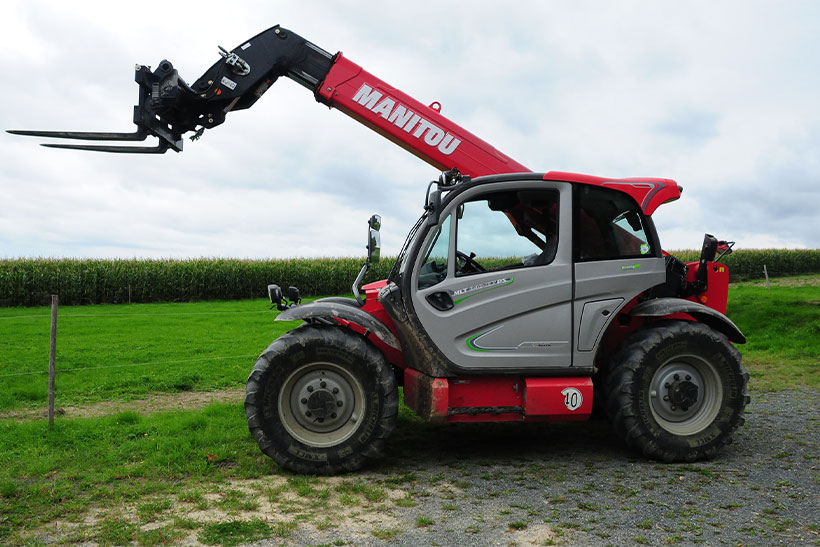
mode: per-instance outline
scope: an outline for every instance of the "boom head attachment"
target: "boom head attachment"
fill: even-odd
[[[212,65],[191,87],[180,77],[170,61],[163,60],[155,70],[146,65],[135,65],[135,80],[139,87],[139,102],[134,108],[133,121],[138,128],[133,133],[8,130],[11,134],[52,138],[98,141],[119,141],[134,142],[143,141],[150,135],[158,138],[157,146],[135,146],[80,144],[43,144],[45,147],[118,153],[160,154],[170,149],[179,152],[183,150],[183,135],[190,131],[194,132],[190,139],[197,140],[205,130],[223,123],[228,112],[248,108],[281,76],[287,76],[313,91],[324,78],[333,63],[332,55],[297,35],[277,25],[255,36],[230,52],[220,47],[221,60]]]

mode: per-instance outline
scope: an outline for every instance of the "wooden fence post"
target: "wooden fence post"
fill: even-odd
[[[49,367],[48,400],[48,424],[50,429],[53,425],[54,417],[55,382],[56,370],[56,348],[57,320],[59,299],[58,295],[51,295],[51,325],[50,344]]]
[[[767,271],[767,265],[766,267],[765,263],[763,269],[766,283],[766,287],[768,291],[770,288],[769,277]]]

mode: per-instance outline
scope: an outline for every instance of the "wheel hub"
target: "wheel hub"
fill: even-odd
[[[329,391],[325,390],[313,392],[308,399],[306,404],[308,413],[309,412],[318,419],[324,419],[335,415],[336,405],[336,399]]]
[[[294,379],[290,396],[290,410],[295,421],[303,428],[309,432],[318,433],[329,433],[339,429],[349,422],[355,423],[358,417],[354,412],[355,398],[353,389],[349,380],[331,367],[326,368],[317,366]]]
[[[648,402],[653,417],[659,426],[672,434],[682,436],[694,435],[701,432],[713,422],[719,413],[723,396],[723,389],[720,376],[714,365],[707,359],[695,354],[682,354],[658,366],[650,381]]]
[[[673,405],[680,406],[683,411],[686,411],[697,402],[698,398],[699,386],[687,379],[683,381],[677,380],[671,385],[667,387],[669,399]]]
[[[651,402],[653,409],[660,417],[671,422],[681,422],[687,420],[697,413],[701,406],[703,389],[703,380],[697,368],[690,363],[682,362],[673,362],[665,365],[658,370],[653,379],[651,389]]]

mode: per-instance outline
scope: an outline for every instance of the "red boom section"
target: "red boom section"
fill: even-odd
[[[362,123],[443,172],[455,167],[464,174],[474,177],[494,174],[526,172],[530,170],[499,151],[488,143],[441,115],[437,109],[423,104],[385,82],[339,54],[317,91],[324,101]]]

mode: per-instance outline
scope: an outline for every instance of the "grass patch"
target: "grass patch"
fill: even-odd
[[[418,504],[412,497],[409,493],[405,497],[396,499],[394,502],[396,506],[408,508],[412,507],[416,507]]]
[[[395,528],[379,528],[371,531],[372,535],[377,538],[386,541],[390,541],[394,540],[397,536],[403,532],[401,529]]]
[[[419,516],[416,520],[416,526],[419,527],[425,527],[433,525],[436,522],[431,518],[423,516]]]
[[[817,364],[820,360],[820,283],[814,283],[820,279],[819,275],[803,276],[794,283],[776,283],[768,290],[758,282],[739,283],[730,285],[729,302],[727,314],[747,337],[747,343],[737,346],[743,356],[744,363],[751,376],[750,386],[758,391],[779,390],[805,386],[820,390],[820,377],[817,373]]]
[[[208,524],[204,526],[198,537],[199,542],[209,545],[221,545],[232,546],[268,538],[273,532],[270,526],[264,521],[260,519],[255,520],[245,521],[237,520],[233,521]]]
[[[223,510],[230,513],[236,513],[244,511],[254,511],[260,506],[254,497],[239,491],[233,490],[228,490],[221,492],[222,499],[215,504]]]
[[[258,456],[258,448],[248,434],[241,405],[216,404],[202,410],[148,415],[124,424],[117,417],[58,420],[50,430],[44,420],[0,423],[0,514],[4,515],[4,524],[13,529],[29,528],[57,519],[80,520],[89,507],[120,506],[125,503],[134,503],[140,518],[148,522],[171,507],[171,499],[154,499],[158,494],[172,496],[182,485],[188,489],[179,496],[195,504],[203,501],[201,486],[223,480],[259,477],[273,473],[275,467],[265,458]],[[209,465],[208,453],[237,463],[225,468]],[[191,430],[186,427],[189,419],[201,417],[206,426]],[[236,499],[238,509],[247,509],[243,500]],[[137,505],[144,498],[150,500]]]
[[[138,531],[136,539],[139,546],[149,546],[173,544],[187,535],[186,532],[177,529],[171,526],[166,526],[150,530],[142,531]]]
[[[170,509],[172,505],[171,501],[167,499],[158,500],[138,505],[138,514],[142,520],[147,522],[155,520],[159,514]]]
[[[376,502],[383,501],[386,496],[384,488],[378,486],[370,485],[361,480],[345,481],[335,487],[336,491],[350,498],[359,495],[363,496],[368,502]]]
[[[138,529],[135,525],[120,519],[115,518],[103,522],[86,532],[80,532],[76,539],[79,541],[91,540],[103,545],[121,545],[130,543],[135,537]]]

